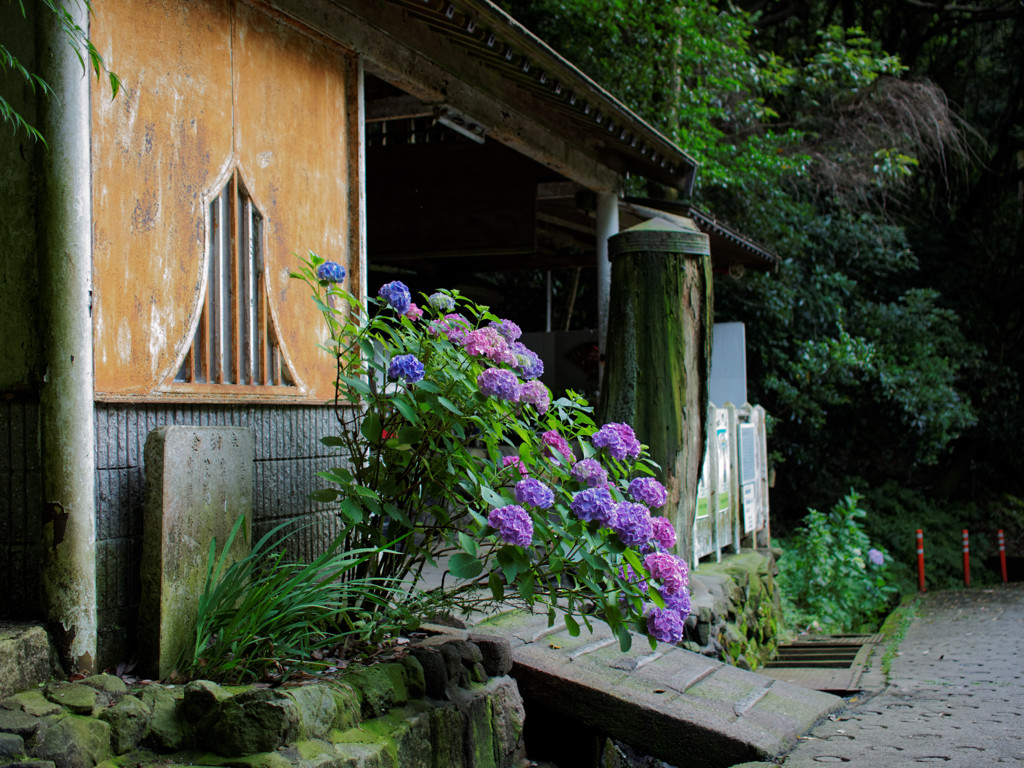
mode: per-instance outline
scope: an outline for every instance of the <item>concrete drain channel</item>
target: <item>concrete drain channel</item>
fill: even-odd
[[[881,634],[848,634],[815,637],[781,645],[775,658],[758,671],[762,674],[804,687],[840,695],[844,695],[857,690],[861,675],[875,645],[881,638]]]

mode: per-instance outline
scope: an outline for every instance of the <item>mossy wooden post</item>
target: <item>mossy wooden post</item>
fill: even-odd
[[[678,537],[678,553],[690,556],[697,484],[704,451],[711,354],[712,312],[712,281],[708,235],[657,218],[623,231],[608,240],[612,269],[606,362],[599,413],[600,423],[621,422],[632,424],[640,441],[650,446],[651,458],[661,466],[661,480],[668,491],[668,502],[661,512],[675,524]]]

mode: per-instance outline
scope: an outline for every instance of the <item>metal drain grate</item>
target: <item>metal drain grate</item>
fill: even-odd
[[[761,670],[762,674],[809,688],[832,692],[845,692],[856,690],[860,676],[874,646],[882,637],[878,634],[840,635],[815,637],[780,646],[777,656]]]

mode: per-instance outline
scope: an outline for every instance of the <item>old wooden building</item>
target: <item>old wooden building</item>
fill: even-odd
[[[52,83],[56,96],[48,101],[27,90],[11,94],[10,103],[44,128],[47,147],[8,131],[1,134],[0,275],[0,566],[5,574],[0,617],[48,619],[67,663],[97,669],[130,657],[136,633],[143,493],[142,448],[149,431],[163,424],[243,425],[255,432],[254,514],[258,529],[287,518],[310,517],[309,547],[332,528],[307,497],[328,457],[318,440],[329,428],[333,362],[315,347],[322,331],[303,287],[288,277],[298,254],[311,249],[348,267],[351,290],[362,295],[396,274],[417,290],[452,285],[471,273],[579,267],[595,270],[597,338],[606,332],[609,274],[606,239],[626,223],[657,215],[656,204],[622,200],[628,177],[637,177],[685,198],[698,163],[487,0],[93,0],[94,15],[79,20],[124,86],[116,98],[85,74],[58,27],[29,4],[26,19],[12,3],[0,9],[3,43]],[[718,267],[744,262],[763,268],[768,256],[701,213],[669,211],[706,227]]]

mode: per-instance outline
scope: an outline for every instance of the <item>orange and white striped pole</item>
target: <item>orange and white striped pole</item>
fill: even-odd
[[[962,533],[963,539],[963,545],[962,549],[963,553],[963,559],[964,581],[965,587],[970,587],[970,572],[969,539],[968,530],[964,529]]]
[[[1005,539],[1003,530],[998,530],[998,545],[1000,562],[1001,574],[1003,583],[1008,583],[1008,578],[1005,549]]]
[[[919,592],[926,592],[925,583],[925,571],[924,560],[923,537],[923,533],[921,529],[917,529],[916,533],[917,547],[917,558],[918,574]]]

